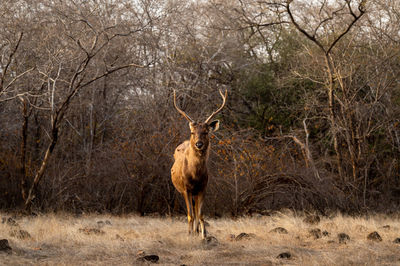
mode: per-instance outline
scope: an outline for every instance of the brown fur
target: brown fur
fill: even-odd
[[[181,193],[185,191],[192,193],[193,196],[197,195],[200,191],[204,191],[207,184],[208,178],[207,168],[206,165],[210,148],[208,134],[208,125],[195,125],[191,127],[191,135],[190,140],[187,140],[178,146],[175,151],[174,156],[175,162],[171,170],[172,177],[172,181],[176,189]],[[200,140],[203,141],[205,147],[201,150],[196,149],[195,143]]]

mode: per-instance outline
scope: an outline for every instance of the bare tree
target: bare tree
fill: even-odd
[[[44,2],[43,6],[37,9],[35,15],[50,15],[47,21],[43,22],[46,26],[39,32],[39,37],[48,51],[47,55],[43,54],[47,60],[37,64],[35,73],[40,81],[37,91],[41,93],[42,97],[40,109],[48,112],[49,126],[48,136],[49,142],[45,149],[44,154],[28,188],[26,186],[26,176],[22,182],[22,195],[24,199],[26,209],[30,209],[37,187],[43,176],[55,147],[59,140],[60,132],[71,104],[78,93],[83,89],[91,86],[98,81],[118,71],[129,68],[141,68],[145,66],[131,62],[125,62],[113,59],[109,51],[116,41],[132,35],[141,31],[147,27],[147,23],[137,24],[130,28],[121,26],[111,21],[102,21],[96,18],[96,12],[102,11],[100,7],[95,4],[83,3],[79,5],[74,2],[52,6]],[[25,122],[28,115],[26,103],[27,101],[36,108],[33,100],[40,94],[31,96],[23,93],[26,98],[21,98],[24,106],[23,111]],[[22,39],[22,33],[19,38],[9,57],[2,76],[1,82],[3,86],[6,71]],[[26,146],[26,126],[24,121],[22,147]],[[22,149],[22,161],[25,161],[25,148]],[[6,90],[11,85],[7,85],[2,91]],[[97,70],[92,69],[97,64]],[[15,81],[11,80],[9,84]]]

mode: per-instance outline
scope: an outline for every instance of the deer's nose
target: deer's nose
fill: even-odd
[[[197,144],[195,144],[198,149],[201,149],[203,146],[204,145],[203,142],[199,141],[197,142],[195,143]]]

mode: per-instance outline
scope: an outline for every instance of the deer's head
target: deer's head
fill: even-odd
[[[214,116],[222,110],[225,105],[226,101],[227,93],[227,89],[225,92],[225,96],[220,90],[219,92],[223,100],[222,105],[214,112],[203,122],[196,122],[177,106],[176,101],[176,94],[174,90],[174,105],[178,112],[188,120],[191,133],[190,140],[190,144],[193,149],[201,153],[208,150],[209,144],[209,134],[210,132],[218,130],[219,126],[219,120],[210,121]]]

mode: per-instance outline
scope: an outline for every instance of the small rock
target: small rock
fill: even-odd
[[[386,225],[382,226],[382,229],[389,230],[391,229],[390,225]]]
[[[17,222],[11,217],[2,217],[2,223],[5,224],[6,224],[10,226],[19,226]]]
[[[9,217],[7,220],[7,224],[11,226],[20,226],[18,224],[13,218]]]
[[[209,248],[217,246],[219,243],[218,239],[216,237],[212,236],[207,236],[206,238],[202,240],[203,246],[206,246],[204,247]]]
[[[11,253],[12,249],[9,244],[8,240],[6,239],[1,239],[0,242],[0,252],[2,252]]]
[[[157,263],[159,260],[159,256],[157,255],[147,255],[140,257],[136,260],[144,262],[147,261],[153,263]]]
[[[314,225],[319,223],[320,221],[320,217],[317,215],[311,215],[307,216],[307,217],[303,219],[303,222]]]
[[[21,239],[30,239],[32,238],[30,234],[25,230],[19,230],[15,229],[15,230],[10,231],[10,236],[13,237]]]
[[[382,239],[378,232],[375,231],[371,233],[367,236],[368,241],[369,240],[378,242],[382,241]]]
[[[323,236],[328,236],[331,234],[327,231],[325,229],[322,233]]]
[[[318,228],[314,229],[309,230],[309,234],[313,237],[315,238],[313,239],[318,239],[322,237],[322,234],[320,229]]]
[[[400,244],[400,238],[396,238],[393,242],[397,244]]]
[[[104,226],[105,225],[104,221],[100,221],[102,220],[98,221],[97,222],[98,227],[100,227],[100,228]]]
[[[103,227],[106,225],[111,225],[111,222],[109,220],[105,220],[105,221],[100,220],[98,221],[97,222],[98,227],[102,228]]]
[[[292,257],[290,256],[292,256],[290,252],[282,252],[284,253],[280,253],[277,257],[277,258],[282,259],[288,259]]]
[[[255,237],[255,234],[249,234],[242,232],[244,233],[241,233],[237,236],[236,236],[235,240],[237,241],[244,240],[244,239],[248,240]]]
[[[272,233],[287,234],[288,234],[288,232],[285,228],[281,227],[277,227],[273,229],[269,232]]]
[[[79,232],[83,233],[87,235],[103,235],[106,233],[102,230],[97,228],[93,228],[85,227],[86,228],[81,228],[80,227]]]
[[[349,240],[350,242],[350,238],[349,235],[348,235],[345,233],[339,233],[338,236],[339,243],[343,243],[346,244]]]

